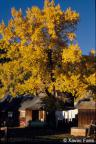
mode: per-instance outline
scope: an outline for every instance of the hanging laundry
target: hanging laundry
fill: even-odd
[[[72,110],[69,110],[68,112],[69,116],[69,118],[68,116],[69,121],[72,121]]]
[[[68,119],[68,121],[72,121],[72,119],[76,117],[76,114],[78,114],[78,109],[72,109],[74,110],[63,111],[63,115],[64,119]]]
[[[68,119],[68,113],[69,112],[65,111],[65,119]]]

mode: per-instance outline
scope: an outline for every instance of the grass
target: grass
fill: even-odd
[[[78,137],[70,135],[71,134],[58,134],[54,135],[50,135],[42,136],[37,136],[38,140],[40,138],[41,139],[52,140],[63,141],[63,139],[68,139],[66,140],[71,139],[78,139],[76,140],[80,139],[83,140],[84,138],[88,139],[92,139],[96,140],[95,137],[96,139],[96,135],[93,135],[89,137],[78,136]]]

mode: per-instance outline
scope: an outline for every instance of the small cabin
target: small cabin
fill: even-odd
[[[95,123],[96,119],[96,102],[92,100],[88,101],[82,101],[78,106],[78,127],[85,127],[91,124],[91,122]]]
[[[50,100],[49,99],[49,103],[42,100],[42,99],[45,95],[46,94],[41,94],[39,97],[27,95],[22,96],[18,96],[14,98],[10,96],[9,98],[7,97],[1,102],[0,103],[1,108],[2,106],[2,111],[0,108],[0,124],[2,124],[2,126],[7,126],[5,125],[12,127],[13,125],[13,127],[17,126],[24,127],[29,125],[29,122],[31,122],[35,124],[36,122],[41,124],[42,122],[47,123],[48,128],[49,127],[58,128],[67,129],[67,127],[70,127],[75,125],[73,124],[77,125],[77,117],[78,113],[77,110],[74,109],[74,99],[71,95],[64,93],[59,93],[58,96],[58,104],[57,102],[53,104],[54,100],[53,98],[52,106],[61,106],[57,109],[50,109],[52,110],[47,109],[50,102]],[[64,97],[65,99],[66,97],[66,101],[62,102]],[[4,118],[3,116],[4,114]]]
[[[74,109],[73,104],[74,106],[73,101],[68,103],[67,101],[65,105],[63,105],[63,108],[59,110],[46,110],[45,105],[39,97],[35,97],[31,99],[25,99],[27,100],[21,103],[21,107],[19,108],[20,116],[20,126],[23,127],[28,126],[29,124],[29,122],[31,122],[35,124],[37,122],[42,122],[46,123],[48,127],[54,128],[59,129],[57,128],[66,129],[70,129],[71,126],[77,126],[77,120],[78,110],[76,109]]]
[[[19,107],[20,117],[20,126],[22,127],[23,126],[27,126],[29,121],[34,121],[32,122],[37,121],[45,122],[44,121],[46,120],[46,113],[43,108],[43,104],[42,106],[41,101],[39,97],[35,97],[31,99],[27,99],[26,101],[22,102],[20,109]]]
[[[78,127],[72,127],[71,130],[71,135],[78,136],[87,136],[94,132],[94,128],[92,128],[93,130],[90,130],[90,127],[93,125],[91,124],[95,125],[96,119],[96,103],[92,98],[92,97],[87,98],[89,97],[86,98],[81,100],[80,100],[77,105],[76,108],[78,108]]]

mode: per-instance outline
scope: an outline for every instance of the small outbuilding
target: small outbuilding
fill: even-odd
[[[91,122],[95,123],[96,119],[96,102],[92,100],[88,101],[82,101],[78,106],[78,127],[85,127],[91,124]]]
[[[92,134],[94,134],[96,126],[96,102],[92,99],[86,99],[79,101],[79,103],[77,104],[78,112],[78,127],[72,127],[71,130],[71,135],[78,136],[88,136]]]

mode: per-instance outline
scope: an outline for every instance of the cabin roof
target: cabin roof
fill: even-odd
[[[42,93],[37,97],[38,96],[28,95],[27,94],[22,96],[18,96],[14,98],[12,96],[8,96],[3,99],[0,103],[0,109],[5,111],[12,110],[12,111],[15,110],[26,110],[24,109],[38,110],[42,109],[49,110],[49,109],[48,105],[50,103],[50,99],[49,98],[49,103],[48,102],[48,98],[46,102],[44,99],[45,99],[45,93]],[[69,98],[63,102],[58,99],[58,103],[60,106],[58,107],[56,102],[55,106],[56,104],[56,108],[53,109],[55,110],[59,109],[60,110],[65,110],[74,109],[74,101],[73,97],[72,97],[69,95],[64,95],[64,93],[59,93],[59,97],[60,96],[67,98]],[[53,101],[54,103],[54,100]]]
[[[25,101],[21,103],[21,107],[18,109],[21,110],[29,109],[36,110],[41,109],[43,106],[41,99],[39,97],[35,97],[32,99],[28,99]]]
[[[92,109],[96,110],[96,102],[94,101],[83,101],[79,104],[78,105],[78,109]]]
[[[21,107],[21,104],[28,99],[30,100],[33,99],[33,96],[30,95],[18,96],[14,98],[14,97],[7,95],[9,96],[7,96],[1,101],[0,102],[0,110],[3,111],[9,111],[13,110],[11,111],[18,110],[19,107]]]

